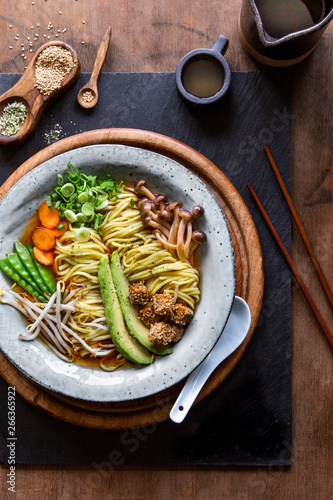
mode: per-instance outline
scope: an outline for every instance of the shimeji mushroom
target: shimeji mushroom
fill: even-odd
[[[192,213],[187,210],[179,210],[178,214],[180,218],[180,222],[177,234],[177,253],[179,258],[182,262],[186,262],[187,260],[185,253],[185,240],[184,242],[185,233],[192,233],[192,223],[191,225],[192,217]]]
[[[207,239],[206,233],[204,231],[200,230],[194,230],[192,234],[192,241],[189,249],[188,258],[192,258],[191,257],[193,254],[198,245],[204,243]]]
[[[145,181],[143,180],[138,180],[134,186],[134,192],[139,195],[140,194],[141,194],[147,197],[151,200],[154,200],[155,196],[155,193],[154,193],[145,186],[144,187]]]

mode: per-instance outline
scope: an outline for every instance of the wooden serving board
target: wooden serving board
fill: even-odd
[[[231,182],[227,178],[214,164],[201,154],[183,143],[156,133],[133,129],[100,129],[79,134],[62,140],[40,151],[25,162],[10,176],[0,189],[0,201],[11,187],[27,173],[45,161],[57,155],[77,148],[95,144],[122,144],[147,149],[172,158],[187,167],[200,177],[212,191],[222,208],[228,221],[234,247],[236,270],[236,294],[244,298],[250,307],[252,318],[250,330],[243,344],[225,361],[214,372],[198,396],[197,402],[206,397],[227,377],[243,355],[251,339],[260,313],[264,284],[262,253],[257,231],[252,218],[242,198]],[[130,402],[105,405],[89,404],[67,398],[60,398],[58,394],[49,393],[35,385],[18,371],[4,355],[0,352],[0,372],[3,377],[27,401],[57,418],[78,425],[94,428],[115,430],[141,427],[166,420],[174,401],[182,387],[180,383],[154,396]]]

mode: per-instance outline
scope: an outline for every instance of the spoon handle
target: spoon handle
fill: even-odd
[[[201,389],[211,374],[219,365],[225,359],[240,346],[246,336],[250,326],[251,320],[251,314],[248,306],[242,298],[236,296],[233,305],[229,318],[223,332],[215,346],[207,357],[189,376],[179,396],[171,410],[170,415],[171,420],[177,423],[182,422],[190,409]]]
[[[212,364],[208,356],[205,361],[198,366],[190,375],[187,380],[184,387],[176,401],[170,413],[170,417],[174,422],[179,423],[183,421],[194,402],[201,389],[214,369],[218,366],[219,362]]]
[[[102,66],[103,66],[108,49],[111,37],[112,30],[110,25],[104,35],[96,56],[92,72],[90,81],[96,81],[100,73]]]

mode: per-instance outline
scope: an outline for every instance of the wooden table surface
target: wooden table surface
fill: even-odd
[[[204,467],[131,467],[97,470],[92,466],[18,466],[16,470],[16,496],[7,491],[7,467],[0,468],[0,497],[23,499],[88,499],[93,497],[119,499],[213,499],[218,498],[239,500],[258,499],[327,499],[333,497],[332,471],[332,418],[333,412],[332,351],[296,284],[292,296],[292,414],[293,428],[292,465],[289,470],[266,468],[255,469]],[[2,72],[22,72],[36,49],[56,35],[76,49],[81,59],[83,71],[91,71],[97,48],[108,25],[114,27],[111,44],[103,71],[120,72],[174,71],[179,60],[187,51],[203,46],[210,47],[220,33],[230,40],[227,58],[233,71],[263,69],[242,49],[237,30],[237,23],[241,0],[143,0],[136,2],[129,0],[11,0],[0,5],[0,68]],[[333,237],[333,120],[332,116],[333,100],[333,22],[325,33],[312,56],[294,68],[293,103],[292,197],[329,282],[333,287],[332,245]],[[333,317],[295,227],[293,233],[293,258],[315,298],[332,331]]]

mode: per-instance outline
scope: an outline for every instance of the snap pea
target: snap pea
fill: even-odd
[[[16,240],[14,243],[15,249],[23,265],[31,277],[34,281],[46,295],[50,295],[50,291],[46,286],[41,276],[38,271],[33,259],[32,259],[27,247],[20,242]]]
[[[0,260],[0,269],[12,279],[19,285],[28,292],[35,297],[41,302],[47,302],[46,298],[35,291],[33,287],[25,280],[20,276],[12,266],[9,261],[8,258],[3,258],[1,259]]]
[[[9,262],[18,274],[25,280],[35,289],[38,294],[43,295],[43,290],[40,289],[38,285],[33,279],[24,266],[17,253],[12,253],[7,255]]]
[[[53,273],[51,268],[47,266],[45,266],[38,262],[34,255],[33,251],[33,247],[31,243],[28,243],[26,247],[28,250],[32,259],[33,259],[34,263],[37,268],[40,275],[43,281],[43,282],[46,286],[51,294],[55,293],[56,291],[57,282],[54,273]]]

